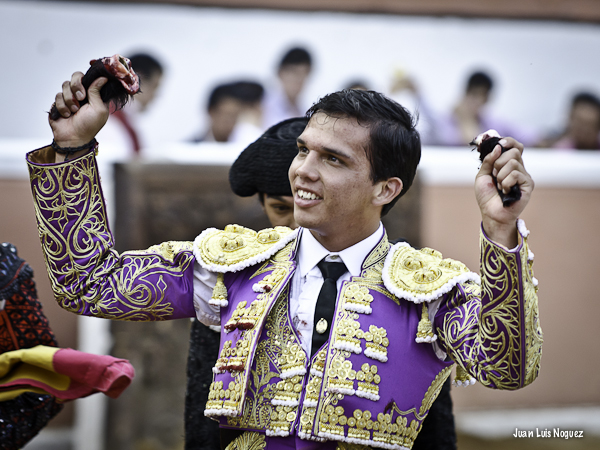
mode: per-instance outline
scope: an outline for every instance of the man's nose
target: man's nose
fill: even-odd
[[[300,163],[300,164],[296,170],[296,174],[300,177],[315,180],[319,177],[317,165],[318,161],[318,155],[314,152],[310,152]]]

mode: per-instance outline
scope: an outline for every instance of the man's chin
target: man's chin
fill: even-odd
[[[296,212],[295,210],[294,216],[295,222],[301,227],[309,229],[313,229],[318,227],[319,222],[316,218],[302,212]]]

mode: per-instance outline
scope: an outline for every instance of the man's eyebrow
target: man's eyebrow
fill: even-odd
[[[322,151],[347,159],[352,159],[350,155],[342,151],[326,147],[322,147]],[[297,138],[297,143],[302,145],[308,147],[308,146],[305,141],[304,142],[301,138]]]

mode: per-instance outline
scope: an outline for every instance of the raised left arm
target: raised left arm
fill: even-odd
[[[480,243],[481,259],[481,285],[471,282],[459,284],[443,299],[435,318],[435,329],[444,350],[471,377],[492,388],[503,389],[517,389],[529,384],[537,377],[541,355],[542,334],[539,322],[537,291],[537,280],[532,276],[533,253],[529,251],[527,241],[528,231],[519,217],[528,203],[535,183],[525,169],[522,158],[523,145],[512,138],[503,138],[489,155],[484,158],[475,182],[475,191],[482,218],[482,226]],[[521,192],[521,198],[507,205],[499,194],[499,190],[506,195],[517,184]]]
[[[473,378],[490,388],[512,390],[521,388],[531,383],[538,376],[543,338],[539,320],[537,293],[537,280],[532,276],[533,253],[529,251],[527,240],[528,231],[520,220],[518,229],[520,242],[516,249],[508,251],[490,241],[482,231],[480,243],[481,249],[481,285],[471,282],[458,284],[443,300],[436,315],[434,327],[444,351]]]

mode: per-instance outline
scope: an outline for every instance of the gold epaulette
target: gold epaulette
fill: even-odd
[[[462,262],[450,259],[443,259],[441,252],[428,248],[417,250],[403,242],[395,245],[390,249],[384,265],[382,277],[386,288],[397,297],[416,303],[429,302],[438,298],[452,289],[459,283],[469,281],[480,283],[480,276],[470,271]]]
[[[267,228],[257,232],[239,225],[227,225],[224,230],[210,228],[205,230],[194,240],[194,254],[201,266],[210,271],[223,273],[228,272],[235,272],[265,261],[283,248],[297,236],[297,231],[286,227]]]

